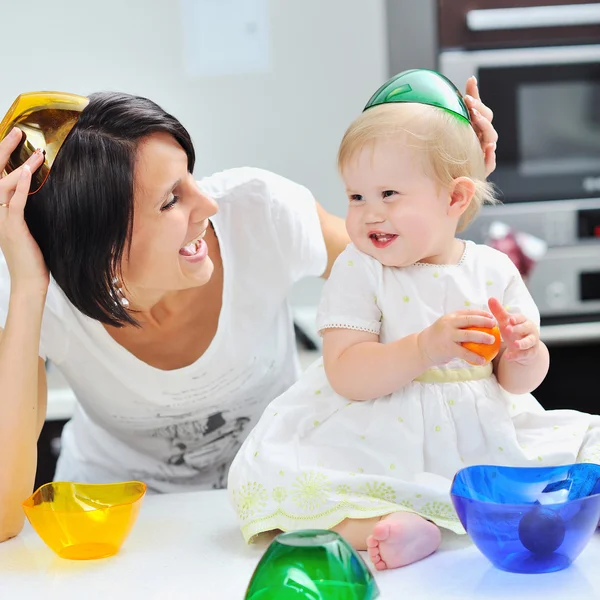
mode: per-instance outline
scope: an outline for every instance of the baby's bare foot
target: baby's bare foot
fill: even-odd
[[[385,517],[375,525],[372,533],[367,540],[367,548],[372,562],[377,570],[393,569],[413,563],[430,555],[439,547],[441,540],[441,533],[438,527],[434,524],[413,513],[407,512],[396,512]]]

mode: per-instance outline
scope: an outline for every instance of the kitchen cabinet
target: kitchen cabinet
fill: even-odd
[[[596,16],[600,10],[600,3],[589,0],[521,0],[517,3],[513,0],[438,0],[438,36],[440,49],[460,48],[467,49],[479,49],[505,47],[526,47],[552,45],[597,43],[600,36],[600,19]]]

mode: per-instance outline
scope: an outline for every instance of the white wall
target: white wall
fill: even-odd
[[[47,89],[76,92],[85,95],[98,90],[117,90],[148,96],[178,117],[191,132],[198,152],[197,176],[234,166],[252,165],[270,169],[307,185],[326,208],[341,215],[345,209],[345,198],[335,170],[335,153],[344,130],[388,74],[384,0],[269,0],[271,67],[266,74],[193,78],[185,75],[182,3],[171,0],[26,0],[0,0],[2,68],[0,72],[0,114],[4,112],[20,92]],[[304,284],[294,296],[296,303],[314,303],[318,297],[319,283]]]
[[[389,62],[391,74],[414,68],[436,69],[438,61],[438,42],[437,19],[439,0],[386,0],[387,10],[387,29],[390,55]]]

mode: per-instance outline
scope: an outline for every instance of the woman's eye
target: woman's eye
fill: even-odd
[[[180,199],[179,196],[174,196],[171,200],[161,207],[161,211],[166,211],[174,207]]]
[[[397,192],[393,190],[385,190],[382,194],[383,197],[386,198],[390,197],[396,194],[397,194]]]

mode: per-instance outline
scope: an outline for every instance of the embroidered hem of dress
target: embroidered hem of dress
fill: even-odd
[[[492,363],[486,365],[469,368],[442,368],[438,367],[430,368],[414,379],[414,381],[422,383],[447,383],[471,381],[486,379],[492,376],[493,370]]]
[[[287,531],[294,531],[302,529],[331,529],[346,519],[366,519],[384,516],[396,512],[410,512],[418,515],[442,528],[449,530],[460,535],[467,534],[457,516],[451,517],[424,513],[409,507],[392,503],[386,503],[377,507],[365,507],[345,502],[341,502],[329,510],[316,515],[293,515],[279,509],[269,515],[255,519],[241,526],[242,535],[247,543],[252,543],[259,534],[276,530]]]

